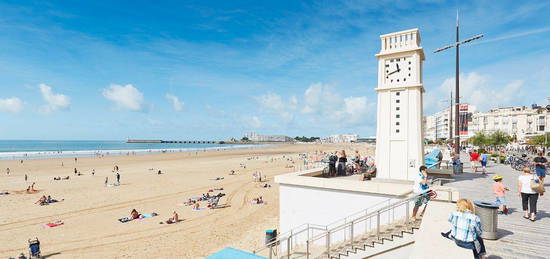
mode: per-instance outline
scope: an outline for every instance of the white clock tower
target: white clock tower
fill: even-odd
[[[422,131],[423,105],[423,94],[422,63],[425,58],[423,50],[420,46],[420,36],[418,28],[404,31],[381,35],[381,51],[376,55],[379,64],[378,73],[378,88],[374,89],[378,92],[377,121],[376,159],[377,167],[377,178],[391,179],[412,180],[423,162],[423,135]]]

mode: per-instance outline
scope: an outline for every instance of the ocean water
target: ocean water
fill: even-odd
[[[0,159],[29,159],[57,157],[77,157],[88,156],[140,154],[153,153],[182,152],[193,152],[211,150],[221,150],[258,147],[255,145],[199,144],[152,143],[126,143],[126,141],[100,141],[78,140],[65,141],[61,140],[0,140]]]

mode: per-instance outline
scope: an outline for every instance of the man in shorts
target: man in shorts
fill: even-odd
[[[419,170],[414,179],[413,191],[415,195],[419,195],[415,202],[415,205],[413,209],[413,214],[411,220],[416,222],[416,215],[419,209],[422,205],[426,204],[419,216],[421,217],[423,216],[427,206],[427,204],[430,199],[429,195],[426,194],[429,188],[427,182],[427,178],[428,170],[426,166],[420,166]]]
[[[544,182],[544,179],[546,175],[546,167],[548,163],[548,160],[544,157],[542,152],[539,152],[537,157],[534,158],[535,168],[535,170],[536,174],[541,182]]]
[[[471,154],[470,152],[470,160],[472,169],[472,173],[476,173],[477,171],[477,163],[479,159],[480,155],[479,154],[476,150],[473,150]]]

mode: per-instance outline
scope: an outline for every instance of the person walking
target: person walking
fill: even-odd
[[[476,173],[477,171],[477,163],[479,159],[479,152],[478,154],[476,150],[473,150],[470,154],[470,164],[471,162],[472,173]]]
[[[346,154],[344,150],[342,150],[341,153],[341,155],[338,160],[338,175],[341,176],[345,176],[346,174],[346,165],[347,159]]]
[[[120,184],[120,174],[117,172],[116,176],[117,180],[117,184]]]
[[[536,218],[537,204],[539,194],[531,188],[531,180],[538,180],[535,175],[533,175],[529,168],[525,167],[522,172],[522,173],[518,178],[518,189],[519,195],[522,200],[522,206],[524,213],[524,219],[529,219],[534,222]]]
[[[420,212],[420,217],[423,217],[427,206],[427,204],[430,199],[429,195],[426,194],[426,191],[428,191],[429,187],[427,183],[428,169],[424,165],[419,168],[419,172],[415,175],[413,189],[414,194],[419,196],[415,202],[411,219],[412,221],[416,221],[416,216],[419,209],[422,205],[426,204],[421,213]]]
[[[482,174],[486,174],[486,169],[489,155],[488,157],[488,155],[486,151],[484,151],[480,156],[480,158],[479,158],[482,169]]]
[[[331,154],[329,157],[329,177],[333,177],[336,176],[336,164],[338,160],[338,156],[337,158],[336,154]]]
[[[456,211],[452,212],[448,220],[451,224],[451,231],[444,233],[442,231],[441,235],[454,241],[457,246],[467,249],[471,249],[475,259],[482,259],[485,257],[486,251],[482,237],[481,239],[482,230],[480,218],[474,214],[474,208],[472,202],[466,199],[459,199],[456,204]]]
[[[544,179],[546,175],[546,166],[548,165],[548,161],[544,156],[542,152],[539,152],[537,157],[534,158],[535,167],[535,171],[537,176],[542,183],[544,182]]]

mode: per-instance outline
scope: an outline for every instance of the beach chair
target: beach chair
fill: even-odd
[[[34,239],[30,239],[28,240],[29,246],[29,259],[36,258],[41,258],[40,246],[40,242],[37,237]]]
[[[219,196],[215,196],[215,197],[210,199],[208,202],[208,207],[211,207],[209,208],[214,209],[218,207],[219,202],[220,198]]]

